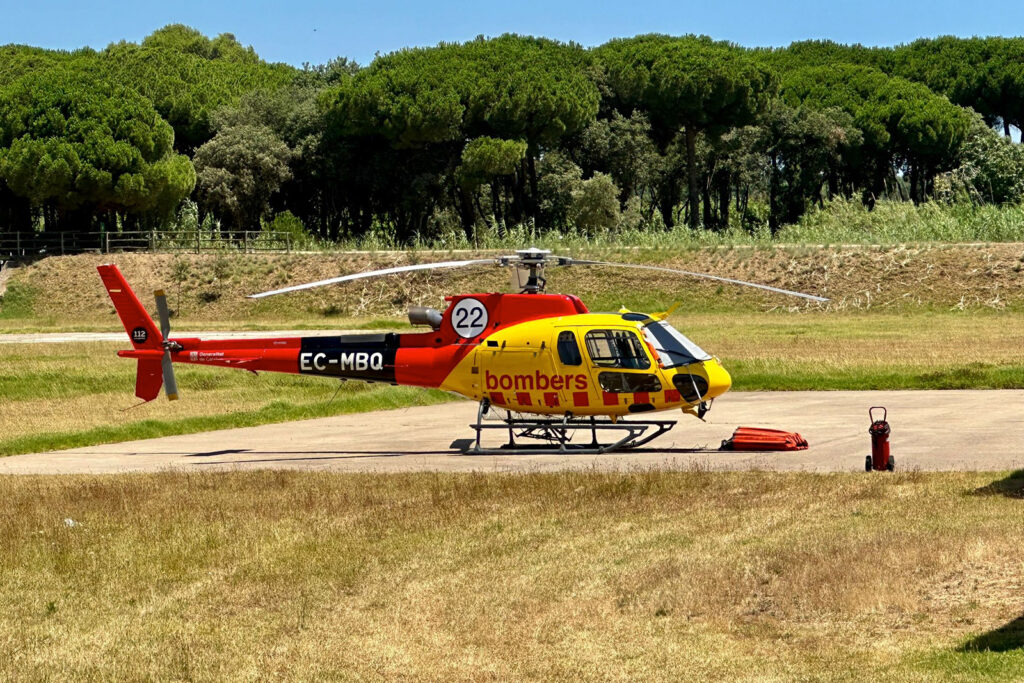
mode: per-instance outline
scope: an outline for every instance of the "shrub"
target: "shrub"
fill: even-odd
[[[621,217],[618,198],[619,190],[610,175],[598,172],[591,178],[581,182],[571,195],[571,220],[579,230],[589,233],[611,230],[618,226]]]

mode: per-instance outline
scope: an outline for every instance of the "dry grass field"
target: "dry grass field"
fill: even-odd
[[[0,679],[180,680],[243,679],[443,680],[574,679],[607,680],[1017,680],[1024,669],[1024,478],[984,473],[844,475],[640,471],[626,474],[579,473],[510,475],[346,475],[285,472],[0,478],[5,511],[0,524]]]

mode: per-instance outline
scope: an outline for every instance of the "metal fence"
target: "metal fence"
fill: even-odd
[[[35,257],[45,255],[61,255],[85,253],[148,252],[194,253],[225,252],[255,253],[260,252],[292,252],[292,240],[290,235],[250,231],[227,235],[205,232],[166,233],[157,231],[106,231],[102,232],[68,233],[23,232],[6,233],[0,231],[0,258]]]

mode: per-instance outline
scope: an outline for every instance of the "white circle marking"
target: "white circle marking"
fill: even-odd
[[[451,323],[456,333],[463,338],[472,338],[478,336],[486,329],[488,322],[488,312],[485,306],[478,299],[467,298],[459,301],[452,310]]]

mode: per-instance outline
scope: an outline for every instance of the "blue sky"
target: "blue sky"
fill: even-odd
[[[120,39],[136,41],[167,23],[186,23],[211,36],[228,31],[269,61],[321,63],[336,56],[346,56],[366,65],[376,52],[386,53],[405,46],[421,46],[507,32],[539,35],[593,46],[611,38],[653,32],[674,34],[701,33],[747,45],[785,45],[797,39],[822,38],[873,45],[890,45],[936,35],[1019,35],[1024,33],[1024,2],[965,3],[948,0],[795,1],[737,0],[726,2],[573,0],[569,2],[529,0],[494,0],[479,2],[384,0],[360,3],[315,1],[223,3],[214,1],[184,0],[156,3],[122,1],[90,3],[79,0],[0,0],[0,44],[15,43],[65,49],[87,46],[101,48]]]

